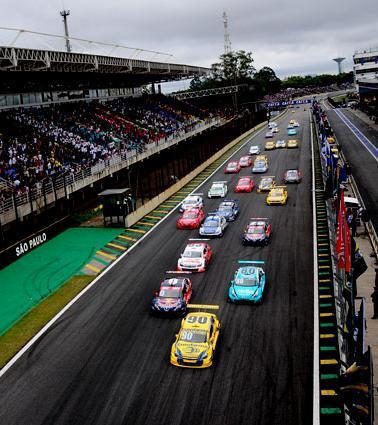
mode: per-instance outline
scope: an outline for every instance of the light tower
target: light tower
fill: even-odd
[[[62,10],[60,13],[60,14],[63,18],[65,34],[66,42],[66,49],[69,54],[71,51],[71,47],[69,39],[68,25],[67,18],[70,14],[70,10]]]
[[[337,57],[339,58],[334,58],[333,61],[335,61],[338,65],[338,72],[340,75],[342,71],[341,64],[343,60],[344,62],[345,58],[341,57]]]
[[[224,11],[223,14],[224,33],[224,54],[232,53],[231,52],[231,44],[230,35],[228,31],[228,17],[226,11]]]

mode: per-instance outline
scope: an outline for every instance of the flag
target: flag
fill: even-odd
[[[345,237],[345,227],[349,227],[347,225],[345,216],[346,214],[344,198],[344,192],[340,190],[340,198],[339,202],[338,215],[337,224],[338,224],[336,236],[336,253],[338,260],[338,269],[345,269],[345,242],[346,244]]]

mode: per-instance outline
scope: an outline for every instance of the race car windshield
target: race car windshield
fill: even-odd
[[[197,216],[197,214],[193,212],[189,212],[191,213],[185,213],[183,216],[184,219],[195,219]]]
[[[209,219],[211,220],[206,220],[205,224],[204,222],[204,227],[218,227],[219,225],[219,220],[215,219]]]
[[[198,251],[196,251],[188,250],[183,253],[183,257],[188,258],[201,258],[202,256],[202,252]]]
[[[246,277],[238,278],[235,280],[235,284],[239,286],[258,286],[258,280],[253,276],[249,276],[251,277]]]
[[[296,177],[297,173],[295,170],[289,170],[291,171],[287,171],[287,177]]]
[[[207,336],[206,332],[202,332],[197,330],[182,330],[180,334],[180,341],[183,341],[195,343],[205,343],[207,340]]]
[[[244,180],[240,180],[238,184],[241,186],[248,186],[249,184],[249,180],[245,179]]]
[[[179,288],[162,288],[159,293],[159,297],[162,298],[180,298],[181,296],[181,289]]]
[[[196,204],[197,203],[197,199],[196,199],[190,198],[192,199],[187,199],[183,201],[183,204],[188,205],[192,204]]]
[[[220,205],[218,209],[220,211],[227,212],[232,211],[232,206],[226,205]]]
[[[265,162],[261,161],[255,163],[255,167],[264,167],[265,166]]]
[[[262,227],[249,227],[247,233],[250,234],[263,234],[264,232],[264,228]]]
[[[212,190],[214,192],[222,192],[223,190],[223,188],[218,186],[217,187],[213,187]]]
[[[278,197],[282,196],[282,192],[279,190],[272,190],[271,192],[271,196]]]

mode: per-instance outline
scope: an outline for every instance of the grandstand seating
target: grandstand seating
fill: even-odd
[[[0,112],[0,178],[9,183],[1,185],[1,195],[3,199],[14,186],[18,194],[27,192],[47,178],[52,178],[68,173],[73,173],[110,158],[115,154],[134,149],[143,152],[148,144],[189,131],[198,123],[213,116],[208,110],[203,110],[191,104],[161,95],[151,95],[138,98],[118,98],[105,102],[82,102],[55,104],[47,107],[21,108]]]

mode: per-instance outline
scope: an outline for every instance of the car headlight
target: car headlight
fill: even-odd
[[[182,356],[183,358],[182,353],[179,348],[175,347],[175,354],[178,358],[182,358]]]
[[[207,350],[205,350],[201,353],[200,354],[198,358],[199,361],[201,361],[207,358],[208,356]]]

